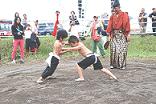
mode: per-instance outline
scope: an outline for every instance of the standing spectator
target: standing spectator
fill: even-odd
[[[13,36],[14,36],[13,44],[12,59],[12,63],[16,63],[15,58],[16,52],[19,45],[20,47],[20,63],[24,63],[24,41],[23,37],[24,33],[23,26],[21,24],[21,19],[18,17],[16,17],[14,21],[14,23],[11,28]]]
[[[25,31],[26,28],[28,23],[27,16],[26,14],[23,14],[23,17],[22,24],[24,28]]]
[[[145,9],[143,8],[142,8],[140,13],[139,14],[139,18],[138,19],[140,27],[140,33],[145,33],[146,32],[147,20],[147,16],[148,18],[146,11],[145,13]],[[143,35],[142,34],[142,36],[143,36]]]
[[[33,24],[32,31],[34,36],[35,34],[36,36],[35,35],[36,39],[35,37],[36,40],[36,44],[37,42],[36,49],[38,50],[40,45],[40,41],[38,35],[38,20],[36,20]]]
[[[107,40],[107,36],[106,29],[108,25],[108,19],[109,21],[108,16],[108,14],[107,13],[103,13],[105,14],[101,15],[100,28],[97,29],[100,29],[98,33],[102,35],[101,36],[102,40],[101,38],[103,46],[105,45],[103,44],[105,44]]]
[[[32,30],[30,24],[27,24],[26,29],[24,32],[25,36],[25,43],[26,53],[28,56],[30,49],[31,38]]]
[[[37,41],[37,36],[33,31],[30,38],[30,47],[32,54],[36,54],[38,48]]]
[[[77,26],[79,25],[79,20],[78,22],[77,17],[74,11],[71,11],[71,15],[69,16],[70,24],[69,22],[70,27],[68,31],[71,32],[71,35],[75,35],[75,36],[79,37],[78,34],[78,30],[79,30]]]
[[[14,20],[14,22],[16,18],[20,18],[21,21],[21,19],[18,12],[15,12],[14,17],[15,17]]]
[[[39,49],[41,43],[40,42],[38,34],[38,20],[35,21],[36,30],[35,35],[36,33],[36,37],[37,49]]]
[[[70,26],[79,25],[79,20],[78,22],[77,17],[74,11],[71,11],[71,15],[69,16],[70,22]]]
[[[18,12],[15,12],[15,18],[20,17]]]
[[[91,30],[90,28],[91,33],[92,45],[92,52],[95,53],[97,52],[97,48],[98,46],[101,55],[104,56],[105,55],[103,45],[102,44],[100,30],[101,30],[100,23],[98,20],[98,17],[96,16],[93,17],[94,20],[92,24],[91,25]]]
[[[156,8],[151,9],[154,11],[148,16],[152,19],[152,29],[154,33],[154,36],[156,36]]]
[[[129,35],[130,29],[130,24],[129,17],[127,13],[121,11],[120,8],[120,4],[118,3],[114,3],[114,8],[115,12],[110,18],[106,32],[109,34],[110,46],[110,68],[114,68],[125,69],[126,67],[126,63],[127,51],[129,38],[130,34]]]
[[[56,36],[58,28],[59,21],[59,17],[60,13],[59,11],[56,11],[56,19],[54,27],[54,31],[52,33],[53,36]]]
[[[103,18],[103,23],[104,27],[103,25],[104,29],[105,30],[106,30],[108,25],[109,17],[110,16],[106,13],[104,13]]]

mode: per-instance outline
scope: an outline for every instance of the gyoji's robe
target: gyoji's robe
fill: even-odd
[[[130,23],[128,14],[124,12],[121,11],[117,14],[115,14],[111,16],[109,21],[108,26],[106,30],[107,33],[111,33],[110,34],[112,38],[112,34],[113,30],[118,30],[123,29],[123,32],[126,37],[129,33],[130,31]]]

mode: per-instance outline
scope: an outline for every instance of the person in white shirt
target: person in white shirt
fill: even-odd
[[[31,38],[32,30],[30,24],[27,24],[25,32],[24,31],[25,37],[25,43],[26,53],[28,54],[30,50]]]

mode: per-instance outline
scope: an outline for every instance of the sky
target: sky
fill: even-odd
[[[61,12],[60,17],[60,19],[64,20],[68,20],[68,16],[70,15],[70,11],[75,10],[73,11],[77,11],[77,0],[0,0],[1,4],[0,9],[0,19],[14,19],[14,13],[19,11],[21,18],[24,13],[28,14],[27,15],[29,20],[37,20],[35,19],[44,20],[50,20],[54,21],[55,19],[55,11],[58,10]],[[147,13],[149,13],[153,10],[150,10],[154,7],[156,7],[156,0],[119,0],[121,5],[121,9],[124,11],[130,12],[129,13],[129,15],[135,18],[136,17],[137,17],[140,11],[140,9],[144,7]],[[110,0],[83,0],[83,2],[86,2],[83,8],[87,9],[86,10],[85,12],[87,19],[91,19],[94,15],[100,15],[105,12],[108,12],[110,15]]]

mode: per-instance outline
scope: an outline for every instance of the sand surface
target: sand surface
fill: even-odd
[[[127,60],[127,70],[111,69],[111,72],[119,78],[119,82],[115,82],[114,80],[110,80],[108,76],[104,74],[100,71],[94,71],[92,67],[87,68],[84,72],[85,80],[84,82],[75,82],[75,80],[78,76],[75,70],[75,63],[81,59],[79,58],[71,59],[62,59],[55,73],[50,77],[42,84],[37,84],[36,81],[40,76],[46,64],[42,61],[32,62],[27,62],[24,64],[14,64],[16,65],[9,64],[0,66],[0,104],[156,104],[156,60],[133,59]],[[102,60],[103,65],[107,68],[109,68],[109,59]]]

